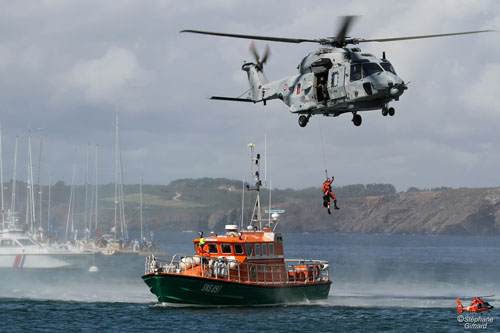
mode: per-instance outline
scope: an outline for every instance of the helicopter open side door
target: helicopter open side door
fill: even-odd
[[[329,94],[331,98],[335,100],[346,97],[345,80],[345,67],[343,66],[333,67],[330,72],[329,81],[330,84],[328,85],[329,89]]]

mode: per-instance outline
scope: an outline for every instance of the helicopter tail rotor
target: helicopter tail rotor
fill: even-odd
[[[266,46],[262,60],[260,60],[260,56],[257,50],[253,41],[250,45],[249,49],[253,56],[256,62],[256,67],[259,72],[263,72],[263,65],[266,63],[269,58],[271,53],[270,48],[268,44],[266,44]]]

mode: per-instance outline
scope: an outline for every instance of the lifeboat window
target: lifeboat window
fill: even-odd
[[[10,239],[3,239],[5,240],[0,240],[0,246],[2,246],[9,247],[17,245]]]
[[[255,254],[256,256],[260,256],[261,255],[260,252],[260,244],[255,244]]]
[[[210,243],[208,244],[209,248],[209,252],[212,253],[218,253],[218,251],[217,244],[213,243]]]
[[[253,248],[251,244],[245,244],[245,248],[246,250],[247,256],[252,256],[253,254]]]
[[[224,254],[230,254],[232,253],[231,249],[231,245],[226,243],[222,244],[221,245],[221,252]]]
[[[262,254],[263,256],[267,256],[267,244],[264,244],[263,242],[262,247]]]
[[[269,255],[274,255],[274,244],[269,244]]]
[[[36,246],[38,245],[31,240],[29,239],[18,239],[19,243],[21,243],[21,245],[26,246]]]
[[[235,253],[236,254],[243,254],[244,252],[243,253],[243,248],[241,244],[236,244],[234,245]]]

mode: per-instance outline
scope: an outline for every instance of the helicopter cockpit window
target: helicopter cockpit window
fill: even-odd
[[[363,69],[363,76],[366,77],[370,75],[382,72],[382,69],[378,64],[374,63],[365,63],[362,65]]]
[[[361,79],[361,64],[357,63],[353,63],[355,64],[351,64],[350,77],[350,81],[356,81]]]
[[[384,70],[392,73],[396,75],[397,75],[391,63],[387,62],[384,62],[380,63],[380,64]]]

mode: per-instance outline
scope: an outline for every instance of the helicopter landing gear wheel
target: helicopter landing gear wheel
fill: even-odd
[[[395,109],[392,107],[391,106],[388,110],[388,114],[391,116],[394,116],[395,112]]]
[[[388,107],[383,107],[382,110],[382,114],[383,116],[387,116],[389,112],[387,108]]]
[[[309,117],[307,117],[303,115],[299,117],[298,122],[300,127],[305,127],[307,124],[309,120]]]
[[[360,126],[362,122],[362,117],[360,115],[356,114],[354,114],[353,117],[352,121],[355,126]]]

